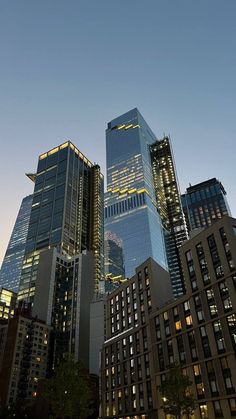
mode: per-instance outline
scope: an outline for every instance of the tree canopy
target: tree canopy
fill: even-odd
[[[92,407],[92,396],[89,385],[89,378],[84,369],[81,363],[76,363],[71,355],[68,354],[64,360],[60,364],[56,370],[54,376],[46,381],[42,393],[42,397],[46,400],[49,405],[52,415],[57,418],[64,419],[86,419],[92,412],[91,405]]]
[[[183,414],[193,414],[195,407],[195,401],[193,395],[190,393],[189,388],[192,383],[188,376],[183,374],[181,365],[176,363],[170,370],[162,384],[159,388],[160,393],[162,397],[163,405],[162,407],[165,413],[173,416],[177,419],[181,418]]]

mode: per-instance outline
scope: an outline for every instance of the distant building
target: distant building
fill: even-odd
[[[155,286],[162,292],[165,279],[161,270],[158,275],[150,269],[149,260],[138,268],[135,277],[107,297],[106,306],[106,340],[103,346],[101,376],[102,404],[102,418],[165,418],[162,408],[161,396],[158,391],[158,387],[164,380],[171,366],[177,361],[182,365],[183,373],[188,375],[192,382],[190,389],[196,400],[195,419],[211,419],[220,417],[226,419],[235,418],[236,410],[236,289],[236,219],[225,216],[183,244],[180,249],[181,258],[186,286],[186,295],[176,300],[169,301],[167,295],[164,296],[166,301],[158,301],[158,294],[155,294]]]
[[[17,401],[22,403],[33,401],[37,394],[38,381],[46,377],[49,349],[49,341],[50,327],[36,318],[32,318],[29,311],[21,310],[13,318],[9,319],[8,325],[0,326],[0,343],[3,335],[3,345],[0,345],[0,357],[1,361],[0,378],[0,398],[2,406],[7,406]]]
[[[95,259],[94,272],[94,292],[98,291],[102,286],[104,279],[104,267],[103,208],[103,176],[98,165],[91,163],[71,142],[68,141],[39,156],[37,173],[29,176],[35,183],[32,207],[27,238],[18,296],[19,300],[33,301],[35,292],[35,284],[40,255],[43,250],[53,247],[57,248],[59,252],[72,257],[86,250],[92,251]]]
[[[23,260],[25,251],[26,241],[28,230],[29,221],[31,210],[33,195],[29,195],[23,199],[21,205],[11,236],[2,264],[0,272],[0,286],[13,291],[18,292],[19,285]]]
[[[8,290],[4,288],[3,287],[0,291],[0,319],[5,319],[7,320],[8,318],[13,316],[15,307],[16,305],[17,294],[10,290]]]
[[[161,217],[165,233],[166,252],[174,296],[178,297],[184,293],[185,289],[183,276],[179,253],[179,249],[181,245],[188,237],[187,228],[181,202],[181,198],[171,144],[169,137],[166,136],[162,139],[157,141],[150,146],[152,166],[157,206],[159,213]]]
[[[191,185],[187,188],[186,193],[182,195],[182,204],[189,232],[200,227],[204,227],[209,226],[215,221],[220,218],[224,215],[231,215],[230,209],[227,200],[226,196],[226,192],[223,186],[220,181],[215,178],[210,179],[195,185]]]

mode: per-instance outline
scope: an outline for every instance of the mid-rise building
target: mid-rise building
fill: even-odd
[[[137,268],[135,275],[106,298],[106,316],[105,321],[106,339],[103,347],[101,359],[101,376],[102,418],[135,418],[139,419],[150,418],[156,418],[157,405],[152,354],[151,333],[149,324],[150,314],[155,307],[173,298],[169,273],[150,258]]]
[[[181,196],[179,188],[173,153],[171,146],[170,138],[166,136],[162,139],[157,141],[150,146],[152,166],[157,206],[163,224],[166,247],[166,251],[173,291],[176,298],[183,294],[185,289],[183,276],[179,253],[179,249],[181,245],[188,237],[187,228],[181,202]]]
[[[136,108],[110,121],[106,131],[107,177],[107,192],[105,196],[105,230],[115,234],[118,239],[122,242],[125,273],[125,277],[131,277],[135,272],[136,267],[149,257],[151,257],[167,270],[167,263],[163,230],[161,218],[157,210],[149,146],[157,139],[137,109]]]
[[[37,173],[30,177],[35,183],[30,219],[20,283],[18,299],[32,301],[34,297],[38,266],[41,251],[55,246],[60,253],[73,257],[85,250],[91,250],[94,255],[94,291],[98,291],[104,278],[103,220],[103,176],[98,165],[93,164],[69,141],[39,156]]]
[[[163,403],[158,388],[176,361],[182,365],[183,373],[188,375],[192,382],[190,390],[196,399],[195,419],[234,418],[236,413],[236,286],[236,219],[225,216],[197,234],[192,239],[185,242],[180,249],[181,259],[186,285],[186,295],[168,302],[158,301],[152,286],[157,284],[163,273],[158,276],[153,273],[147,263],[137,269],[137,278],[130,279],[130,284],[126,283],[106,299],[106,325],[107,335],[102,352],[102,373],[101,377],[102,391],[102,418],[135,418],[139,419],[157,417],[162,419],[166,417],[162,409]],[[159,290],[162,290],[163,278],[159,285]],[[133,324],[133,316],[136,317],[137,325]]]
[[[14,317],[9,319],[8,325],[0,329],[1,333],[0,336],[5,335],[1,347],[1,352],[0,357],[1,361],[0,378],[0,397],[2,406],[9,406],[17,401],[23,403],[32,401],[36,397],[38,384],[40,380],[46,377],[48,365],[50,327],[46,325],[38,319],[32,317],[29,311],[19,310]]]
[[[230,209],[227,200],[226,196],[226,192],[221,182],[215,178],[210,179],[195,185],[190,185],[182,196],[182,204],[189,232],[192,230],[202,227],[210,226],[213,222],[220,218],[224,215],[231,215]]]
[[[23,199],[21,205],[11,236],[4,258],[2,264],[0,272],[0,286],[13,291],[18,292],[22,266],[25,250],[26,241],[31,210],[33,195],[29,195]]]

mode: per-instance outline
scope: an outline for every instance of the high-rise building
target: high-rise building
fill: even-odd
[[[162,220],[165,233],[166,250],[168,263],[174,296],[178,297],[184,293],[184,283],[180,259],[179,253],[179,249],[181,245],[188,237],[186,224],[181,202],[181,197],[179,189],[173,154],[171,146],[170,138],[165,136],[162,140],[158,140],[150,146],[154,182],[156,197],[157,207]]]
[[[34,192],[28,232],[19,290],[18,298],[30,301],[33,300],[39,260],[42,250],[54,247],[64,255],[73,257],[85,250],[92,250],[95,259],[94,276],[94,291],[98,290],[104,276],[103,221],[103,176],[98,165],[93,164],[68,140],[59,146],[39,156],[37,172],[34,176],[30,176],[35,182]]]
[[[182,204],[185,215],[187,226],[189,231],[193,230],[197,228],[209,226],[215,221],[220,218],[224,215],[231,215],[230,209],[227,200],[226,196],[226,192],[221,182],[215,178],[210,179],[195,185],[191,185],[187,188],[186,193],[182,195]]]
[[[94,257],[92,252],[84,251],[80,254],[69,257],[58,252],[56,248],[52,248],[41,252],[38,268],[34,301],[32,312],[33,316],[39,318],[44,321],[53,328],[54,363],[57,365],[66,353],[71,353],[74,357],[76,361],[81,360],[85,367],[89,368],[89,351],[90,329],[90,304],[93,298],[94,292]]]
[[[21,205],[11,236],[2,265],[0,272],[0,286],[16,292],[18,291],[21,273],[21,271],[25,250],[26,240],[28,231],[28,227],[32,203],[33,195],[29,195],[23,199]]]
[[[131,277],[135,272],[135,267],[142,263],[146,258],[151,257],[162,266],[167,269],[167,264],[162,223],[160,216],[157,210],[149,146],[157,139],[137,109],[135,108],[108,123],[106,134],[107,172],[107,192],[105,196],[105,230],[115,234],[118,239],[122,242],[124,259],[125,277]]]

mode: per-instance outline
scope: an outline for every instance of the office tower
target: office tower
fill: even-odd
[[[37,394],[38,383],[46,377],[49,351],[49,343],[50,327],[46,325],[38,319],[32,318],[29,311],[20,310],[13,318],[9,319],[9,324],[4,326],[4,331],[1,327],[0,333],[5,332],[4,344],[1,348],[0,360],[2,358],[0,374],[0,390],[1,406],[8,406],[13,404],[17,401],[21,403],[32,402]]]
[[[58,252],[56,248],[51,248],[41,252],[40,258],[38,266],[37,279],[32,314],[44,321],[53,328],[54,345],[54,362],[57,366],[64,354],[69,353],[73,354],[76,361],[81,360],[85,367],[89,368],[89,351],[90,329],[90,303],[92,302],[94,291],[94,257],[92,252],[84,251],[80,254],[69,257]]]
[[[151,257],[163,267],[167,268],[164,237],[161,219],[157,210],[149,146],[156,140],[155,136],[137,109],[136,108],[109,122],[106,132],[107,176],[107,192],[105,196],[105,230],[115,234],[118,239],[122,242],[124,259],[125,277],[131,277],[135,272],[135,267],[142,263],[146,258]]]
[[[6,288],[15,292],[18,292],[19,285],[22,265],[25,249],[27,235],[33,195],[29,195],[23,199],[21,205],[12,233],[4,259],[2,265],[0,272],[0,287]]]
[[[161,140],[158,140],[150,146],[154,182],[157,206],[165,231],[166,250],[168,263],[174,296],[178,297],[184,293],[184,284],[179,252],[179,248],[184,241],[187,240],[188,236],[186,224],[181,202],[181,197],[178,184],[177,175],[174,162],[173,154],[169,137],[165,137]]]
[[[220,181],[215,178],[213,178],[195,185],[191,185],[187,188],[186,193],[182,195],[182,203],[184,211],[188,229],[190,231],[197,228],[202,227],[210,226],[213,222],[220,218],[224,215],[231,215],[226,196],[226,192],[223,186]]]
[[[105,276],[106,280],[110,279],[111,281],[115,281],[124,279],[125,275],[124,265],[123,246],[122,241],[115,234],[110,231],[106,231],[104,239],[105,269]]]
[[[97,291],[104,275],[103,268],[104,251],[103,246],[103,177],[98,166],[92,163],[69,141],[39,156],[37,172],[34,176],[30,176],[35,182],[33,200],[21,277],[18,298],[31,301],[35,293],[35,283],[37,276],[37,270],[42,250],[55,246],[61,253],[72,257],[84,250],[92,250],[95,258],[94,279],[94,290]]]
[[[8,319],[8,318],[13,316],[15,307],[16,305],[17,294],[14,292],[13,291],[2,288],[0,291],[0,319]]]
[[[236,366],[235,362],[236,342],[236,301],[235,297],[236,283],[236,219],[225,216],[181,245],[180,252],[186,286],[186,295],[165,304],[158,303],[153,289],[156,279],[148,266],[145,273],[145,264],[137,269],[138,278],[108,296],[106,302],[106,327],[107,335],[102,352],[101,384],[102,388],[102,417],[158,418],[164,419],[162,398],[158,389],[168,373],[171,366],[177,361],[182,365],[183,373],[189,376],[192,383],[190,390],[196,400],[195,419],[220,417],[226,419],[236,416]],[[138,320],[138,327],[133,327],[133,316]],[[142,320],[142,332],[138,329]],[[131,324],[126,322],[131,315]],[[129,305],[133,309],[129,315]],[[124,320],[125,328],[121,329]],[[124,318],[122,312],[125,308]]]
[[[106,298],[106,316],[105,321],[106,339],[103,346],[101,357],[101,417],[116,418],[157,418],[155,394],[156,385],[154,379],[154,363],[151,356],[152,346],[149,322],[150,314],[154,308],[173,298],[169,273],[150,258],[136,268],[136,274],[119,288]]]

